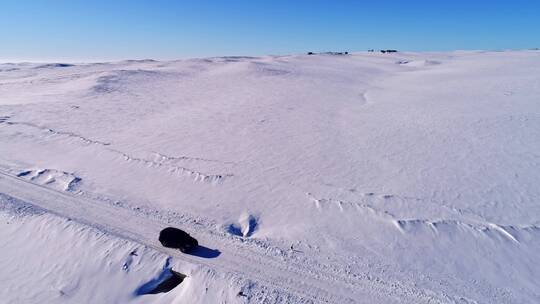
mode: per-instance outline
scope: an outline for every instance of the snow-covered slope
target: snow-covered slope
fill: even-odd
[[[0,280],[0,286],[14,303],[24,295],[27,302],[89,302],[92,295],[113,303],[165,301],[216,303],[304,302],[361,303],[535,303],[540,301],[540,269],[535,260],[540,250],[540,51],[507,52],[406,53],[261,57],[222,57],[169,62],[143,61],[69,65],[59,64],[0,64],[0,190],[4,202],[2,230],[0,257],[11,267],[2,267],[2,277],[18,279]],[[208,252],[190,257],[159,247],[157,232],[168,224],[183,228],[205,242]],[[171,292],[157,295],[139,295],[135,290],[161,272],[167,259],[175,270],[187,272],[188,278]],[[137,271],[123,271],[123,262],[135,248],[140,254]],[[29,205],[41,212],[13,212],[13,208]],[[36,280],[36,268],[50,279]],[[34,293],[20,292],[29,287]]]
[[[2,271],[2,287],[0,294],[3,303],[163,303],[184,302],[188,299],[190,303],[211,303],[218,299],[230,303],[242,303],[234,292],[241,290],[237,279],[218,274],[207,268],[175,260],[164,254],[136,243],[111,236],[107,232],[85,226],[67,219],[52,215],[44,210],[4,195],[0,195],[0,206],[3,210],[0,214],[0,234],[2,242],[2,258],[0,264]],[[173,268],[189,275],[180,285],[168,293],[154,294],[149,293]]]

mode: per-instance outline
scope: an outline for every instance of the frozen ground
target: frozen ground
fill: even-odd
[[[148,60],[90,64],[0,64],[0,298],[9,303],[484,303],[540,303],[540,265],[537,261],[540,241],[540,51],[518,52],[476,52],[327,55],[267,57],[225,57],[162,62]],[[157,238],[158,231],[169,224],[186,230],[199,239],[203,247],[191,256],[160,247]],[[148,294],[149,286],[165,278],[169,268],[187,275],[186,279],[169,293]]]

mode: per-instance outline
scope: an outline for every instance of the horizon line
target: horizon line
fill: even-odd
[[[18,59],[10,58],[8,59],[0,58],[0,64],[35,64],[58,63],[83,64],[100,63],[112,63],[128,61],[145,61],[168,62],[197,59],[214,58],[239,57],[251,57],[256,58],[273,57],[299,56],[308,54],[308,52],[312,52],[316,55],[331,52],[348,52],[349,54],[372,53],[368,50],[373,50],[377,53],[387,48],[383,49],[373,49],[358,51],[306,51],[302,53],[273,54],[259,55],[238,54],[232,55],[227,55],[192,57],[190,56],[174,58],[146,58],[138,57],[119,59],[120,58],[98,59]],[[507,49],[464,49],[446,50],[438,51],[398,50],[398,53],[443,53],[466,52],[505,52],[528,51],[539,51],[540,48],[536,47],[531,48]]]

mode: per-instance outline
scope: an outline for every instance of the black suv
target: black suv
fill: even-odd
[[[182,230],[172,227],[167,227],[161,231],[159,236],[159,240],[164,247],[175,248],[179,249],[182,253],[188,253],[192,251],[198,247],[198,241],[187,233]]]

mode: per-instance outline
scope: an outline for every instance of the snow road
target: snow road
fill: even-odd
[[[188,255],[161,246],[157,239],[160,230],[167,226],[167,223],[139,215],[125,208],[107,205],[36,184],[4,172],[0,172],[0,193],[4,194],[46,210],[46,211],[98,229],[103,232],[139,243],[183,261],[203,265],[221,272],[226,272],[261,283],[267,288],[274,289],[294,295],[303,302],[310,303],[368,303],[385,298],[387,303],[403,300],[419,303],[445,303],[433,293],[397,282],[386,282],[379,278],[361,278],[351,279],[337,273],[328,273],[326,269],[319,268],[316,263],[302,264],[286,263],[271,256],[268,252],[269,248],[263,249],[202,233],[193,233],[201,245],[215,247],[219,252],[218,257],[205,257],[204,250]],[[189,227],[179,227],[184,229]]]

